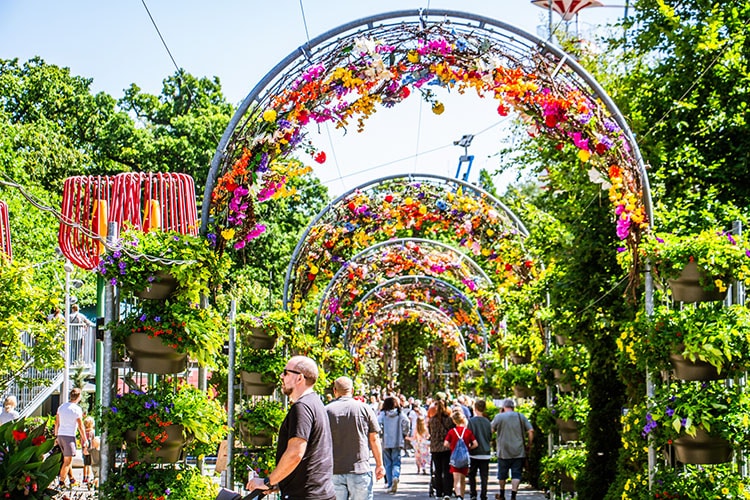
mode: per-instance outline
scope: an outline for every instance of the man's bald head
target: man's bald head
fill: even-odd
[[[351,396],[353,392],[353,382],[349,377],[343,376],[338,378],[334,382],[334,390],[337,396]]]

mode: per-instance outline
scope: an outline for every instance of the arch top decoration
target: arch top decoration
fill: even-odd
[[[327,332],[331,325],[341,323],[344,317],[348,317],[360,298],[370,289],[387,280],[400,276],[417,274],[438,277],[453,284],[468,296],[479,295],[481,291],[489,292],[492,283],[490,278],[471,257],[444,243],[416,238],[400,238],[379,243],[368,248],[354,256],[337,271],[322,294],[319,304],[316,322],[317,330]],[[477,300],[479,312],[491,324],[498,324],[498,318],[492,316],[495,310],[489,302],[485,304]]]
[[[525,227],[507,207],[480,188],[457,180],[435,175],[414,174],[390,176],[365,184],[346,193],[329,204],[310,224],[298,242],[287,270],[284,292],[284,305],[293,311],[299,310],[308,296],[317,296],[319,282],[333,279],[339,269],[346,266],[357,253],[382,242],[406,237],[436,240],[451,246],[470,257],[496,285],[503,284],[508,286],[527,281],[537,272],[533,262],[524,249],[523,240],[528,233]]]
[[[219,249],[229,246],[239,249],[265,229],[254,217],[253,203],[290,193],[286,186],[289,179],[310,170],[289,158],[299,147],[306,147],[304,128],[310,124],[330,123],[343,129],[355,125],[360,131],[376,106],[391,107],[417,93],[439,113],[443,110],[439,93],[443,89],[474,92],[481,97],[494,99],[499,115],[515,112],[526,122],[529,135],[548,138],[548,145],[564,150],[580,161],[593,177],[606,181],[617,224],[616,233],[633,251],[651,218],[651,203],[646,169],[636,143],[623,116],[594,78],[562,50],[518,28],[490,18],[449,10],[391,12],[348,23],[315,38],[285,58],[255,86],[231,119],[213,158],[204,193],[202,232],[212,231],[217,237]],[[325,161],[324,152],[312,152],[317,161]]]

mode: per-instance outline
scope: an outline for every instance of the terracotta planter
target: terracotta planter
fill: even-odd
[[[152,444],[146,444],[141,440],[138,439],[138,430],[128,430],[125,435],[126,442],[128,443],[128,459],[132,461],[139,461],[149,463],[161,462],[168,463],[173,463],[179,460],[182,454],[182,450],[188,441],[183,435],[184,429],[182,425],[175,424],[164,427],[167,434],[167,438],[165,442],[159,444],[159,450]]]
[[[512,364],[516,365],[525,364],[530,362],[530,355],[526,354],[522,355],[517,353],[510,353],[510,360]]]
[[[125,341],[126,348],[131,355],[131,365],[134,371],[146,373],[163,374],[178,373],[186,370],[187,364],[187,354],[178,352],[176,349],[166,345],[159,339],[150,337],[142,333],[136,333],[130,335]]]
[[[559,433],[560,437],[563,442],[576,441],[580,440],[580,433],[578,428],[578,424],[573,420],[568,420],[556,419],[556,423]]]
[[[254,349],[272,349],[275,345],[277,337],[267,335],[265,329],[261,327],[251,327],[243,332],[243,338],[248,346]]]
[[[726,376],[718,373],[717,368],[706,362],[699,360],[694,362],[687,360],[680,354],[670,354],[670,361],[673,367],[675,377],[682,380],[691,381],[701,380],[699,381],[716,380],[726,378]]]
[[[240,376],[244,394],[247,395],[252,395],[267,396],[273,394],[277,384],[271,383],[266,383],[261,380],[261,373],[241,371]]]
[[[272,428],[260,433],[251,433],[245,424],[241,422],[239,426],[241,441],[247,445],[257,447],[267,447],[273,445],[274,431]]]
[[[166,271],[159,271],[156,275],[156,279],[150,285],[150,286],[139,292],[134,293],[135,296],[142,299],[161,300],[168,298],[177,288],[177,281],[171,274]]]
[[[698,428],[695,436],[684,435],[674,440],[673,445],[675,452],[676,459],[681,462],[687,464],[713,464],[724,463],[730,461],[732,456],[732,448],[730,443],[725,439],[708,435],[703,429]]]
[[[534,392],[529,388],[525,386],[519,385],[513,385],[513,393],[516,398],[530,398],[534,396]]]
[[[573,392],[573,385],[570,383],[561,383],[560,381],[562,377],[562,371],[559,369],[553,369],[553,375],[557,386],[560,391],[565,393],[569,392]]]
[[[721,292],[715,289],[711,291],[704,290],[699,284],[702,277],[706,277],[707,275],[704,270],[698,268],[696,262],[690,262],[685,267],[678,278],[668,280],[669,286],[672,292],[672,296],[675,301],[691,303],[693,302],[716,301],[722,300],[726,297],[727,291]]]

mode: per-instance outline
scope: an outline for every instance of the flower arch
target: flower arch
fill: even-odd
[[[398,276],[421,274],[440,278],[462,290],[465,295],[475,297],[479,312],[487,324],[494,325],[500,322],[496,315],[497,311],[489,301],[483,302],[481,297],[491,294],[492,281],[478,264],[467,255],[444,243],[416,238],[403,238],[382,242],[367,248],[350,259],[334,274],[320,299],[316,324],[318,331],[328,332],[330,325],[342,323],[344,317],[349,317],[358,300],[370,289],[385,281]]]
[[[285,159],[304,144],[304,129],[308,124],[331,123],[345,129],[355,120],[359,131],[378,105],[390,108],[417,92],[440,114],[444,107],[433,89],[452,89],[460,93],[469,91],[495,100],[499,115],[515,112],[526,122],[529,135],[549,137],[558,148],[578,157],[593,178],[607,179],[617,234],[633,252],[651,217],[651,203],[645,167],[637,145],[622,114],[593,77],[565,52],[522,30],[491,18],[449,10],[391,12],[348,23],[317,37],[286,57],[254,87],[233,116],[215,153],[207,179],[202,210],[202,232],[214,231],[220,250],[229,245],[240,249],[265,229],[254,216],[253,203],[288,194],[287,180],[309,170]],[[326,161],[324,152],[310,151],[318,162]]]
[[[334,338],[327,337],[326,342],[341,340],[345,345],[350,344],[356,333],[381,309],[390,304],[406,301],[430,305],[442,311],[461,332],[464,339],[470,340],[465,346],[480,346],[483,350],[487,344],[487,334],[486,327],[478,311],[476,303],[455,286],[439,278],[423,275],[407,275],[393,278],[383,282],[372,288],[359,299],[347,321],[331,325],[328,331]]]
[[[298,311],[309,297],[319,294],[318,282],[325,280],[330,281],[341,267],[346,266],[355,254],[382,242],[405,237],[436,240],[451,246],[470,256],[496,286],[510,286],[528,281],[537,273],[532,258],[528,256],[523,246],[523,240],[528,233],[525,227],[507,207],[480,188],[458,180],[434,175],[416,174],[404,176],[399,175],[382,178],[360,186],[340,196],[320,212],[303,234],[292,256],[285,281],[284,302],[292,311]]]
[[[443,341],[444,346],[455,349],[457,359],[464,359],[467,354],[467,347],[458,326],[454,323],[450,316],[435,306],[421,302],[407,301],[400,301],[391,303],[377,309],[374,314],[357,322],[354,333],[347,346],[356,361],[365,358],[383,358],[384,354],[380,347],[383,333],[391,325],[403,322],[417,322],[421,323]]]

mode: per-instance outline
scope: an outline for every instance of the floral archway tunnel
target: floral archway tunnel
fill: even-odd
[[[529,135],[550,139],[546,142],[578,159],[582,167],[572,174],[606,180],[617,234],[634,256],[643,229],[647,228],[652,215],[647,175],[638,146],[622,114],[592,76],[564,51],[522,30],[492,18],[448,10],[422,10],[385,13],[343,25],[308,42],[276,65],[250,92],[232,118],[215,153],[207,180],[202,208],[202,232],[216,234],[218,248],[241,248],[266,229],[255,217],[254,203],[291,194],[287,186],[289,179],[310,170],[289,159],[303,149],[320,162],[325,162],[325,151],[315,151],[305,137],[306,127],[327,123],[345,129],[355,121],[360,132],[377,107],[389,108],[417,95],[426,100],[437,114],[443,111],[440,92],[476,93],[496,109],[499,115],[516,114],[526,123]]]
[[[493,333],[500,321],[499,313],[490,278],[471,257],[443,243],[416,238],[402,238],[383,242],[369,247],[351,258],[336,272],[323,292],[318,306],[317,329],[320,333],[334,340],[343,332],[343,324],[349,322],[362,299],[373,289],[391,279],[416,275],[436,277],[452,285],[476,303],[478,312],[487,328]],[[487,331],[474,336],[473,340],[484,341]]]
[[[485,348],[487,337],[486,329],[475,302],[456,287],[440,278],[423,275],[403,275],[385,281],[372,288],[357,301],[340,334],[345,345],[350,347],[354,346],[366,353],[373,346],[377,348],[376,344],[379,339],[377,335],[370,337],[364,334],[367,324],[371,327],[376,324],[375,319],[381,310],[393,304],[407,302],[425,304],[441,312],[461,334],[461,343],[464,354],[471,348],[475,351]]]

